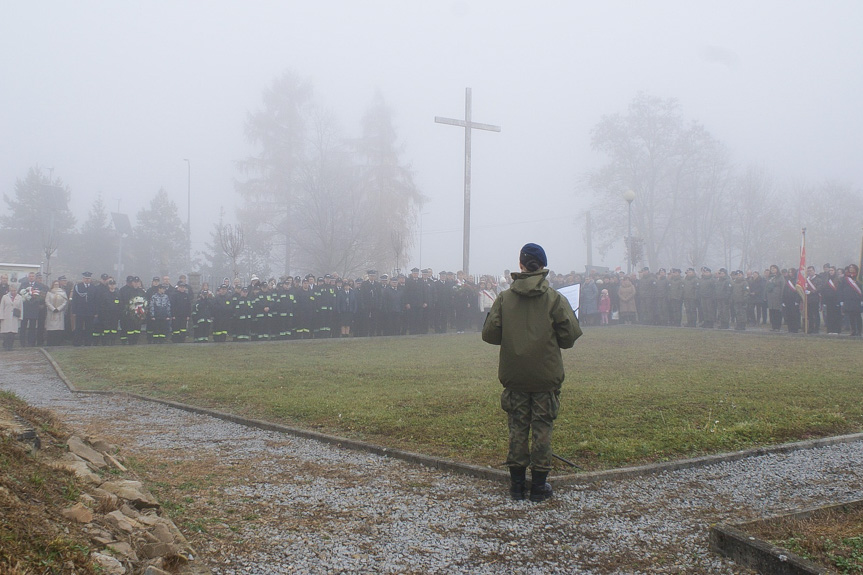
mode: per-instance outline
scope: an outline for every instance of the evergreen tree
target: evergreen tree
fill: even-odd
[[[81,231],[69,239],[67,253],[63,256],[64,269],[76,270],[73,277],[82,270],[89,270],[95,273],[108,273],[116,276],[113,272],[116,268],[118,253],[118,241],[119,237],[110,222],[108,213],[101,193],[99,193],[93,203],[86,219],[81,226]],[[121,278],[116,278],[118,283],[122,286]]]
[[[404,254],[413,236],[410,232],[423,197],[416,188],[410,167],[401,163],[402,146],[398,144],[391,109],[378,93],[364,117],[362,136],[348,141],[340,135],[335,117],[313,105],[311,85],[291,72],[286,72],[263,93],[263,109],[249,115],[246,127],[247,139],[258,147],[258,152],[239,164],[247,177],[237,188],[244,198],[237,217],[244,231],[247,249],[244,256],[250,266],[261,266],[271,261],[287,273],[299,271],[352,273],[370,266],[389,268],[396,259],[393,254]],[[397,238],[398,248],[394,253],[393,238]]]
[[[187,255],[189,249],[185,225],[180,219],[176,203],[171,200],[164,189],[160,189],[147,208],[140,210],[137,215],[137,223],[133,230],[133,243],[132,252],[135,257],[134,265],[140,277],[151,275],[169,275],[173,277],[185,272]]]
[[[400,162],[405,145],[399,144],[393,121],[393,110],[385,101],[378,91],[362,119],[362,137],[354,143],[358,157],[364,198],[370,209],[371,229],[375,230],[373,252],[376,266],[385,269],[392,265],[394,257],[407,252],[413,237],[412,231],[417,215],[425,200],[413,181],[413,173],[410,166]]]
[[[233,276],[231,261],[222,247],[221,237],[225,229],[224,215],[225,216],[224,208],[221,208],[218,222],[214,225],[210,235],[210,241],[205,244],[205,249],[202,254],[203,262],[200,268],[203,281],[208,281],[213,289],[219,285],[225,277],[232,278]]]
[[[306,129],[312,102],[312,86],[292,71],[286,71],[263,92],[263,108],[248,115],[246,126],[247,141],[258,147],[258,152],[238,164],[247,179],[237,184],[237,189],[244,199],[238,215],[250,241],[248,258],[266,260],[272,259],[280,262],[285,273],[290,273],[292,267],[293,239],[297,216],[296,199],[299,192],[299,183],[307,152]]]
[[[0,226],[3,232],[0,243],[14,253],[18,260],[25,263],[37,263],[45,261],[50,265],[50,259],[67,237],[74,229],[75,219],[68,208],[68,202],[72,194],[59,178],[52,179],[44,174],[40,167],[32,167],[24,179],[17,179],[13,195],[3,193],[3,197],[9,211],[8,215],[0,216]]]

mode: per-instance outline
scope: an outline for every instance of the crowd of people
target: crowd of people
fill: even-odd
[[[61,276],[46,286],[38,272],[16,282],[0,274],[0,331],[5,349],[12,349],[17,339],[21,347],[51,345],[133,345],[139,343],[252,341],[479,331],[498,294],[509,287],[510,275],[473,277],[460,272],[442,272],[435,276],[431,269],[414,269],[408,274],[386,275],[370,269],[362,278],[346,279],[334,274],[261,279],[253,275],[246,286],[241,279],[225,280],[213,290],[206,282],[194,292],[183,274],[174,283],[169,276],[154,277],[146,288],[139,277],[129,275],[121,287],[110,275],[85,272],[77,283]],[[771,331],[799,332],[804,325],[808,333],[861,335],[862,290],[855,263],[841,269],[826,264],[819,273],[812,266],[805,270],[805,290],[797,287],[797,270],[772,266],[763,273],[719,270],[715,274],[708,268],[651,272],[646,266],[638,274],[589,272],[547,275],[552,288],[579,285],[577,313],[582,325],[639,324],[744,330],[769,323]]]
[[[692,267],[683,272],[676,267],[667,272],[663,267],[655,273],[645,266],[638,274],[588,274],[583,278],[574,278],[580,284],[579,317],[583,325],[607,324],[609,320],[623,323],[745,330],[749,326],[769,325],[770,331],[779,332],[784,328],[791,333],[799,332],[837,334],[847,332],[856,337],[861,336],[861,303],[863,295],[858,266],[853,263],[841,269],[826,263],[819,273],[814,266],[808,266],[800,276],[796,268],[781,269],[774,264],[763,272],[719,269],[716,273],[706,266],[700,269],[700,274]]]
[[[71,344],[75,346],[112,345],[133,345],[138,343],[250,341],[437,333],[479,330],[501,287],[495,278],[483,277],[478,283],[461,272],[444,272],[432,278],[432,270],[414,268],[409,275],[386,275],[370,269],[362,278],[344,279],[335,274],[260,279],[253,275],[246,286],[239,278],[229,282],[228,277],[214,290],[205,282],[194,292],[183,274],[173,283],[170,277],[154,277],[146,289],[140,277],[129,275],[121,288],[108,273],[97,279],[87,271],[76,284],[62,275],[48,287],[37,272],[16,283],[0,275],[0,329],[6,349],[11,349],[17,338],[21,347]]]

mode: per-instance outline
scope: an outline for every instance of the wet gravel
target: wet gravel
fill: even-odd
[[[523,574],[574,573],[749,573],[744,569],[708,550],[708,527],[715,522],[736,522],[863,497],[863,441],[789,453],[767,455],[635,479],[557,488],[553,500],[542,504],[510,501],[503,484],[442,472],[417,465],[252,428],[152,403],[127,398],[71,393],[41,355],[31,351],[3,353],[0,387],[39,407],[52,409],[72,428],[97,424],[124,438],[124,449],[155,452],[167,449],[188,460],[215,457],[241,469],[249,467],[248,477],[219,487],[225,499],[253,501],[261,520],[244,528],[245,549],[209,562],[214,573],[232,575],[299,573],[320,574],[351,573],[514,573]]]

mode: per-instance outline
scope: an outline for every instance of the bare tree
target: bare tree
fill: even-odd
[[[45,268],[45,276],[48,284],[50,285],[51,272],[51,259],[56,252],[59,246],[59,234],[55,228],[51,225],[50,229],[42,229],[42,248],[46,263]]]
[[[691,266],[699,266],[718,256],[728,266],[727,248],[730,239],[728,222],[730,205],[727,191],[732,178],[732,168],[726,148],[700,125],[692,124],[683,135],[679,160],[679,181],[675,191],[674,214],[671,220],[670,235],[671,239],[670,246],[671,261],[682,261]],[[721,242],[721,246],[717,246],[717,237]]]
[[[310,145],[309,160],[303,169],[301,192],[296,199],[298,211],[294,236],[298,249],[297,262],[306,270],[314,272],[336,272],[345,275],[357,272],[374,261],[375,240],[378,236],[372,211],[347,148],[332,114],[324,110],[317,110],[313,116],[313,138]]]
[[[655,266],[667,261],[674,262],[687,260],[692,266],[705,260],[719,223],[725,217],[723,196],[732,171],[725,147],[708,133],[705,128],[696,122],[687,122],[680,113],[676,99],[664,99],[640,93],[631,103],[626,115],[616,114],[606,116],[592,129],[592,147],[606,155],[608,161],[605,166],[588,174],[584,183],[597,202],[591,209],[595,214],[594,237],[598,239],[600,253],[626,235],[626,203],[622,197],[627,190],[635,191],[635,200],[632,204],[633,235],[642,238],[646,263]]]
[[[745,270],[761,270],[772,264],[779,250],[779,230],[773,222],[765,221],[765,216],[776,203],[776,192],[774,180],[765,169],[751,166],[736,178],[729,190],[729,195],[731,210],[731,228],[734,239],[732,246],[739,253],[739,268]]]
[[[782,231],[781,252],[785,261],[794,262],[799,249],[799,229],[806,227],[807,255],[812,262],[831,263],[842,266],[859,262],[860,237],[863,224],[863,194],[859,188],[851,184],[833,180],[828,180],[818,184],[794,183],[785,195],[791,207],[791,216]]]
[[[404,241],[402,235],[399,231],[391,231],[391,242],[396,264],[394,269],[400,271],[400,266],[401,258],[404,248]]]
[[[239,277],[238,264],[239,260],[245,250],[245,237],[242,226],[239,224],[233,227],[229,224],[225,224],[219,231],[219,239],[221,247],[226,256],[230,259],[232,267],[233,278]]]

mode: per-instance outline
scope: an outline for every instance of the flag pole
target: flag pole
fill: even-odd
[[[863,270],[859,265],[863,265],[863,240],[861,240],[861,247],[860,258],[858,268],[858,278],[860,273],[859,269],[860,270]]]

